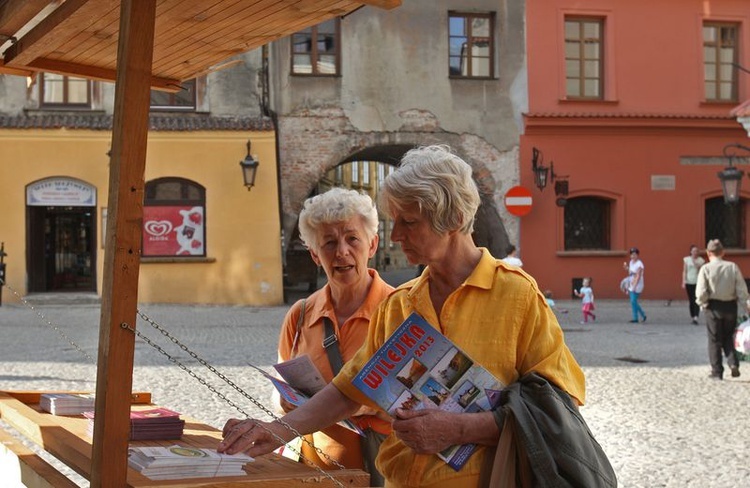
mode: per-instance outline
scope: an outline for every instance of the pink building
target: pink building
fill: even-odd
[[[524,268],[559,298],[569,297],[574,279],[590,275],[597,298],[624,298],[617,285],[624,276],[623,262],[629,259],[628,248],[639,247],[645,267],[644,299],[687,299],[681,284],[682,259],[694,243],[703,248],[709,238],[722,238],[730,258],[750,277],[750,181],[743,175],[739,204],[725,205],[718,173],[726,167],[732,153],[734,165],[747,173],[750,152],[728,144],[750,145],[750,138],[731,111],[750,96],[750,64],[750,5],[746,0],[527,0],[528,106],[524,119],[520,161],[521,184],[533,191],[533,211],[521,219],[521,246]],[[554,169],[543,192],[536,186],[531,162],[536,148],[538,165]]]

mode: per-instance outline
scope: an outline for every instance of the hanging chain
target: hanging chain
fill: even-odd
[[[296,430],[236,384],[203,359],[172,335],[155,321],[137,309],[138,316],[144,320],[155,329],[215,375],[250,401],[268,415],[283,426],[299,437],[325,459],[329,461],[340,469],[347,469],[329,456],[311,442],[306,439]],[[218,395],[231,406],[235,408],[248,418],[249,416],[243,410],[194,374],[185,366],[180,363],[177,359],[172,357],[161,348],[145,337],[141,332],[134,329],[126,324],[121,325],[132,331],[139,337],[146,341],[164,355],[172,362],[176,364],[194,377]],[[285,443],[284,439],[265,429],[280,442]],[[293,449],[291,450],[304,458],[300,452]],[[314,465],[309,460],[305,460],[312,465]]]
[[[346,468],[302,436],[299,432],[238,386],[228,378],[188,348],[152,319],[137,309],[137,314],[154,328],[225,382],[269,416],[299,437],[319,454],[340,469]],[[199,376],[143,334],[127,324],[123,323],[120,327],[129,330],[163,355],[170,361],[188,374],[229,405],[249,419],[250,415],[205,380]],[[94,358],[85,351],[35,307],[29,302],[13,287],[0,277],[0,286],[6,286],[22,304],[33,311],[45,324],[57,332],[59,336],[76,349],[84,358],[95,364]],[[291,450],[302,458],[306,463],[326,477],[339,487],[344,488],[343,483],[336,479],[295,449],[287,446]],[[281,443],[286,444],[285,440],[263,425],[256,424]]]
[[[152,319],[137,309],[137,315],[145,321],[173,343],[247,399],[257,407],[314,449],[320,455],[328,460],[340,469],[347,469],[329,456],[307,439],[294,428],[275,414],[269,409],[196,354]],[[202,378],[142,333],[124,322],[121,327],[130,331],[149,345],[153,347],[170,361],[179,367],[220,398],[247,418],[251,418],[249,414]],[[345,486],[319,467],[294,448],[287,447],[302,458],[308,464],[342,488]],[[283,445],[287,444],[285,440],[262,424],[255,423]]]
[[[57,334],[72,346],[85,358],[89,361],[95,364],[96,360],[85,351],[75,342],[62,331],[59,327],[55,325],[30,303],[13,288],[0,278],[0,286],[6,286],[24,305],[30,309],[48,326],[57,332]]]

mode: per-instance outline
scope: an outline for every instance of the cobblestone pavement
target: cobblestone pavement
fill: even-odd
[[[582,411],[590,427],[614,465],[621,487],[693,487],[697,488],[750,486],[750,465],[748,458],[750,431],[750,369],[744,362],[741,378],[709,381],[705,326],[690,326],[686,302],[643,301],[648,318],[645,324],[628,324],[629,304],[624,300],[597,300],[597,322],[580,325],[579,302],[558,301],[558,307],[569,312],[558,314],[567,342],[586,372],[588,397]],[[99,305],[39,306],[33,311],[23,305],[0,306],[0,390],[95,390],[96,369],[92,359],[97,357]],[[268,369],[275,361],[277,334],[287,306],[265,308],[197,306],[143,305],[141,310],[259,402],[267,405],[271,386],[245,363],[249,362]],[[239,413],[139,337],[135,350],[134,390],[152,392],[154,402],[176,410],[220,429],[227,417],[239,417]],[[250,415],[263,416],[262,411],[143,321],[139,320],[137,329],[155,341],[171,355],[217,388]]]

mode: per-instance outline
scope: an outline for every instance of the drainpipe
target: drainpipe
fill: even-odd
[[[270,106],[270,84],[269,61],[269,48],[267,43],[262,46],[262,63],[260,80],[261,86],[261,97],[260,106],[262,115],[271,119],[272,124],[275,135],[275,142],[277,173],[277,186],[278,190],[277,195],[279,212],[278,217],[281,231],[280,235],[280,239],[282,262],[282,283],[284,274],[286,267],[286,237],[284,231],[283,211],[281,193],[282,189],[281,182],[281,166],[280,153],[279,132],[278,115]],[[286,292],[284,288],[284,303],[287,299]]]

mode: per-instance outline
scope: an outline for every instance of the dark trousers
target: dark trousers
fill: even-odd
[[[723,374],[723,354],[727,359],[727,363],[730,368],[738,367],[739,364],[736,352],[734,348],[734,332],[737,325],[737,305],[736,301],[727,301],[709,300],[708,308],[706,310],[706,319],[708,338],[708,351],[709,359],[713,375],[721,377]]]
[[[685,287],[687,293],[690,315],[691,318],[695,318],[699,316],[700,309],[696,301],[696,297],[695,293],[696,289],[696,284],[687,284],[686,282]]]

